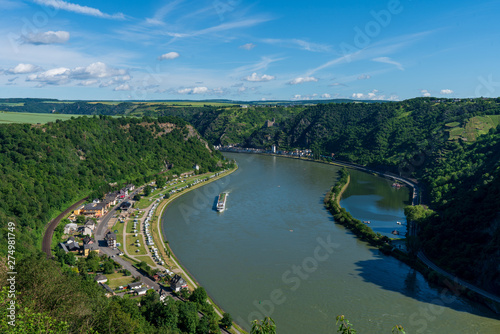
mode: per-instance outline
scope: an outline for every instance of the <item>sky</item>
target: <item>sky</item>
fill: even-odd
[[[500,1],[357,0],[265,1],[225,0],[144,0],[140,1],[114,0],[0,0],[0,98],[20,97],[92,100],[187,100],[226,99],[242,101],[313,100],[341,98],[380,100],[401,100],[423,96],[456,98],[500,96],[500,26],[498,18]]]

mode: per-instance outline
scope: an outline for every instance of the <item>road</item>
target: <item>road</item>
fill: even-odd
[[[52,239],[55,229],[59,224],[62,219],[69,213],[73,211],[87,200],[87,197],[77,202],[68,208],[60,214],[53,220],[49,224],[45,232],[42,243],[42,251],[46,253],[48,258],[52,258],[51,249]]]
[[[436,265],[426,257],[424,253],[420,251],[417,256],[423,262],[429,267],[435,271],[446,277],[451,280],[473,291],[478,294],[495,302],[500,306],[500,299],[499,297],[481,289],[480,288],[460,279],[457,277],[447,272],[441,268]]]

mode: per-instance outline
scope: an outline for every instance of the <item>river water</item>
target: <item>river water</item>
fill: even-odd
[[[330,165],[277,157],[249,154],[224,153],[227,158],[237,160],[240,169],[231,175],[185,194],[170,205],[162,217],[164,236],[181,262],[207,291],[214,301],[231,314],[234,320],[246,329],[250,329],[250,321],[255,318],[272,317],[276,323],[279,333],[336,333],[335,316],[344,314],[359,333],[389,333],[395,324],[403,325],[408,333],[500,333],[500,321],[487,308],[469,302],[447,289],[431,287],[420,274],[393,258],[386,256],[354,237],[351,233],[335,223],[323,206],[324,195],[337,179],[338,168]],[[403,209],[409,199],[408,189],[394,189],[388,181],[376,176],[351,170],[351,183],[340,202],[357,218],[371,221],[371,226],[375,231],[389,235],[394,228],[404,231],[404,226],[396,225],[396,221],[404,222]],[[220,214],[215,211],[216,196],[223,191],[228,193],[227,210]]]

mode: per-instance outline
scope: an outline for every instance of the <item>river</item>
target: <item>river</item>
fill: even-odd
[[[239,168],[235,173],[186,194],[176,200],[165,210],[162,220],[164,235],[179,260],[207,291],[214,301],[231,314],[234,320],[246,329],[250,329],[250,319],[270,316],[275,320],[279,333],[336,333],[335,316],[344,314],[360,333],[391,333],[391,328],[397,324],[403,325],[408,333],[500,333],[500,321],[485,307],[464,300],[447,289],[431,287],[420,274],[393,258],[386,256],[354,237],[351,233],[335,223],[323,206],[324,195],[337,178],[338,167],[293,159],[252,154],[224,153],[227,158],[237,160]],[[394,189],[388,181],[376,176],[352,170],[351,183],[340,202],[357,218],[371,221],[375,231],[387,234],[394,228],[405,229],[395,222],[404,220],[403,209],[409,199],[408,189]],[[228,192],[227,210],[218,214],[214,209],[216,197],[222,191]]]

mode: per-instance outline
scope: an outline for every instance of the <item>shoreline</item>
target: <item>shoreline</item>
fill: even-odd
[[[162,257],[164,257],[167,264],[167,259],[171,261],[178,268],[188,284],[189,287],[193,290],[201,285],[188,270],[184,267],[179,259],[175,255],[169,243],[164,241],[163,236],[162,216],[165,209],[175,200],[194,189],[200,188],[206,185],[230,175],[239,169],[238,165],[235,168],[229,171],[200,184],[198,184],[185,190],[180,193],[176,193],[167,199],[161,201],[155,211],[154,215],[153,238],[154,240],[159,239],[157,245],[163,245],[163,247],[158,247]],[[220,306],[216,304],[207,292],[209,303],[213,306],[216,313],[222,318],[224,311]],[[233,325],[230,332],[241,333],[246,333],[240,325],[236,324],[233,319]],[[167,249],[169,254],[164,251]]]

